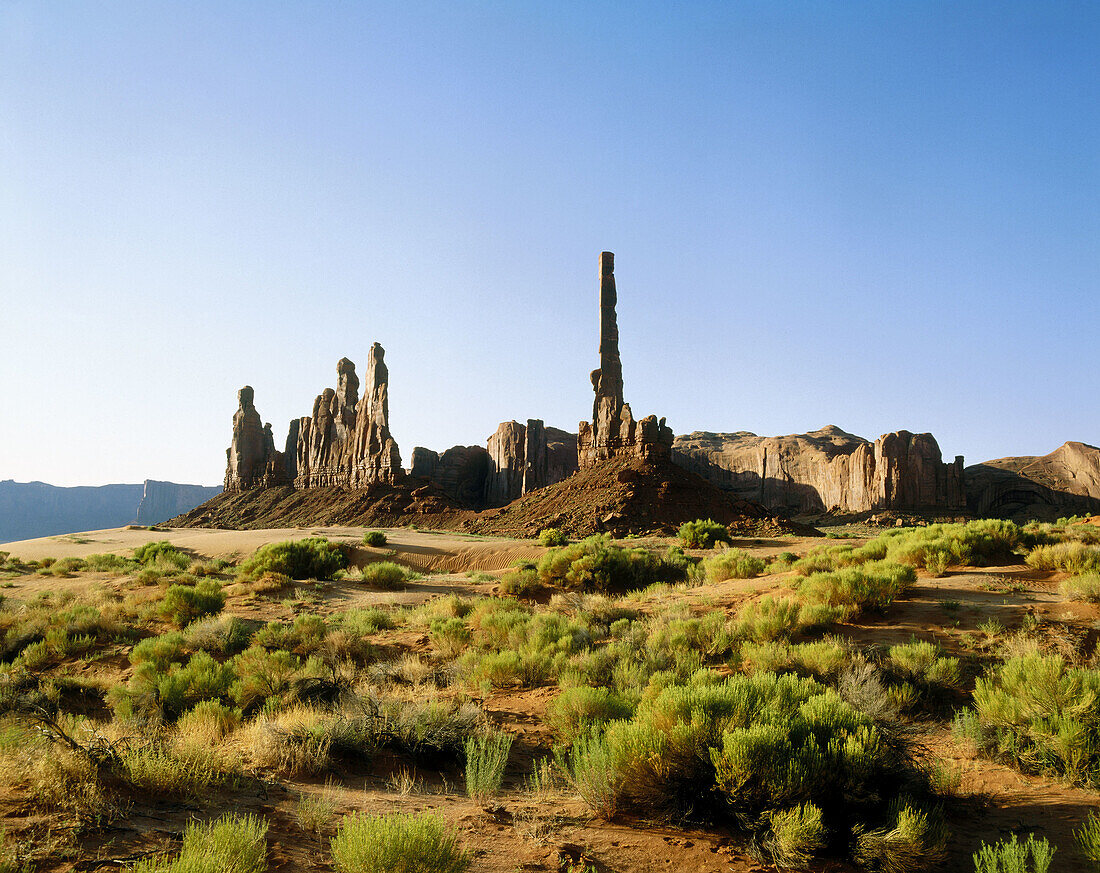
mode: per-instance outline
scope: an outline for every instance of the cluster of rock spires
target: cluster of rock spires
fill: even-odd
[[[282,486],[305,489],[336,487],[360,491],[380,485],[428,486],[456,507],[479,510],[503,506],[609,461],[673,462],[744,501],[789,514],[862,513],[889,510],[1045,517],[1070,512],[1100,512],[1100,448],[1071,442],[1045,457],[1007,458],[964,469],[962,456],[945,464],[934,436],[901,430],[870,441],[833,427],[806,434],[780,437],[700,432],[675,438],[664,420],[651,415],[636,421],[624,397],[616,313],[617,295],[612,252],[599,256],[600,367],[590,374],[595,395],[591,421],[580,422],[577,435],[549,427],[540,419],[503,422],[482,446],[455,446],[442,452],[416,446],[408,474],[402,469],[399,449],[389,430],[388,373],[381,344],[371,345],[363,396],[353,362],[344,357],[337,365],[337,385],[322,392],[314,401],[312,415],[292,421],[283,450],[276,449],[270,424],[262,424],[249,385],[239,391],[224,487],[230,493]]]

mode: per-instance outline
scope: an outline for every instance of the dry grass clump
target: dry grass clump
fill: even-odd
[[[1061,592],[1069,600],[1087,601],[1093,603],[1100,603],[1100,573],[1087,573],[1081,575],[1069,577],[1061,583]]]
[[[496,731],[495,730],[469,737],[464,745],[465,759],[465,781],[468,796],[484,805],[499,792],[513,739],[511,734]]]
[[[1100,571],[1100,546],[1088,545],[1079,541],[1069,541],[1054,544],[1038,545],[1027,554],[1025,561],[1031,568],[1045,570],[1061,570],[1077,574],[1093,574]]]

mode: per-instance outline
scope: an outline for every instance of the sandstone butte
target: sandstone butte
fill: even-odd
[[[225,491],[230,497],[273,488],[307,494],[323,488],[388,495],[385,499],[339,498],[340,517],[354,517],[369,505],[378,516],[397,520],[407,511],[455,512],[501,508],[611,461],[641,463],[655,469],[673,463],[697,476],[692,487],[674,475],[681,489],[706,486],[728,493],[742,514],[756,515],[749,505],[788,515],[873,513],[885,510],[937,514],[1018,515],[1100,511],[1100,449],[1073,442],[1042,458],[1008,458],[964,468],[961,455],[945,464],[933,435],[900,430],[871,441],[831,426],[806,434],[764,438],[748,432],[724,433],[697,432],[675,437],[663,418],[650,415],[636,421],[625,398],[617,319],[617,291],[612,252],[599,255],[599,367],[590,374],[594,395],[592,419],[580,423],[576,434],[546,426],[541,419],[502,422],[484,445],[455,446],[440,452],[419,446],[413,449],[409,472],[403,470],[398,446],[390,431],[387,369],[381,344],[371,345],[362,397],[354,363],[345,357],[338,362],[336,388],[326,388],[313,402],[312,415],[291,421],[282,451],[276,449],[271,425],[262,423],[249,385],[240,390],[227,457]],[[202,507],[186,517],[217,519]],[[270,516],[277,502],[271,494],[261,515]],[[555,494],[544,494],[538,514],[549,517],[545,502]],[[715,509],[713,493],[699,505]],[[589,492],[602,479],[586,477]],[[633,510],[610,507],[612,516]],[[659,488],[649,498],[661,500]]]

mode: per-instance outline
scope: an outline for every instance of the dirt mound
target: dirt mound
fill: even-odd
[[[296,490],[289,486],[250,489],[236,492],[223,492],[195,509],[166,523],[171,527],[205,527],[243,529],[257,529],[283,527],[313,527],[325,525],[395,527],[412,524],[452,529],[473,513],[458,508],[452,500],[432,485],[422,485],[412,488],[401,485],[376,484],[365,489],[351,489],[335,486]]]
[[[533,536],[544,528],[555,527],[574,537],[605,531],[616,536],[645,533],[672,534],[683,522],[700,518],[711,518],[747,535],[766,536],[788,533],[815,533],[811,529],[774,517],[761,505],[733,497],[697,475],[667,460],[645,461],[635,458],[618,458],[578,471],[566,480],[531,493],[501,509],[485,511],[462,524],[462,529],[477,533],[516,536]]]

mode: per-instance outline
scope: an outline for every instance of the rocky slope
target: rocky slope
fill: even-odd
[[[873,443],[831,425],[811,433],[778,437],[761,437],[748,432],[726,433],[697,432],[674,439],[673,458],[679,464],[744,500],[754,500],[774,511],[807,514],[830,511],[856,513],[882,510],[963,511],[966,505],[962,458],[958,456],[953,464],[943,464],[939,446],[931,434],[914,434],[904,431],[883,435]]]
[[[1100,513],[1100,448],[1080,442],[1070,441],[1046,455],[1013,457],[991,460],[965,468],[969,511],[978,515],[1010,518],[1018,520],[1037,519],[1051,520],[1066,515]]]

